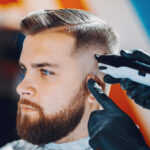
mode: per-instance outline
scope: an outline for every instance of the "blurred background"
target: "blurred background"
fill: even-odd
[[[18,62],[22,47],[22,44],[25,37],[19,31],[19,24],[20,20],[30,12],[41,9],[75,8],[87,10],[95,14],[110,24],[117,32],[120,38],[120,49],[128,49],[128,50],[137,48],[142,49],[150,53],[150,10],[149,8],[150,4],[150,0],[0,0],[0,147],[9,142],[18,139],[15,127],[16,123],[16,117],[17,103],[20,97],[17,95],[15,90],[20,78],[18,70]],[[150,132],[149,128],[150,120],[150,112],[136,105],[130,100],[126,97],[126,93],[122,90],[121,90],[119,84],[111,86],[110,96],[115,102],[115,103],[131,116],[133,119],[139,126],[147,143],[148,143],[150,147]]]

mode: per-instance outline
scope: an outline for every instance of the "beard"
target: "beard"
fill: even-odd
[[[19,104],[24,104],[29,105],[36,109],[37,110],[39,115],[38,119],[35,120],[30,117],[27,115],[22,116],[20,108],[18,108],[17,117],[17,132],[19,137],[33,144],[41,145],[42,144],[46,144],[50,142],[54,142],[66,136],[75,129],[80,122],[84,113],[85,105],[85,100],[87,96],[88,91],[85,80],[84,82],[83,80],[80,87],[76,93],[76,94],[72,96],[71,101],[64,109],[60,110],[56,113],[48,116],[44,114],[42,108],[38,105],[26,99],[21,100],[20,99]]]

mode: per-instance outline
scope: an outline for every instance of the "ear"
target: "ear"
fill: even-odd
[[[95,98],[89,90],[88,88],[88,99],[87,97],[88,102],[92,104],[97,102]],[[86,84],[90,78],[91,78],[95,80],[94,76],[92,75],[87,75],[86,80]]]

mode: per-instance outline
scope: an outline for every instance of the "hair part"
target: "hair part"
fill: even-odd
[[[77,9],[58,9],[56,10],[42,10],[33,12],[28,15],[22,20],[20,25],[22,33],[26,34],[25,35],[38,33],[47,29],[60,28],[60,32],[61,31],[61,27],[65,27],[62,30],[72,35],[75,39],[75,49],[74,47],[75,52],[83,53],[86,50],[99,50],[105,54],[112,53],[114,53],[118,48],[118,40],[116,34],[110,26],[105,22],[93,14],[89,12]],[[83,50],[78,50],[81,49]]]

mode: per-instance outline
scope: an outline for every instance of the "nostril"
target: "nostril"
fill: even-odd
[[[35,95],[35,91],[37,91],[32,87],[19,87],[21,88],[17,88],[19,89],[17,90],[19,95],[33,96]]]
[[[31,94],[28,92],[22,92],[22,94],[29,95]]]

